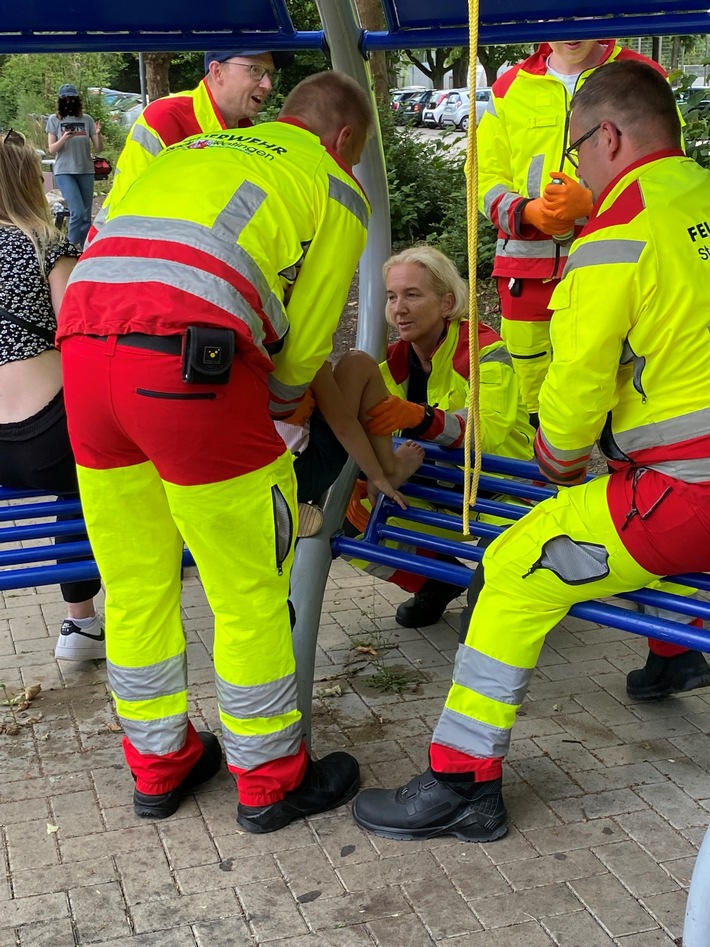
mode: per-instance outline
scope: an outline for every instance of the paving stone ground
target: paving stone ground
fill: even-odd
[[[592,947],[669,947],[680,942],[689,879],[710,815],[710,693],[701,691],[659,703],[634,705],[624,693],[625,673],[641,664],[646,642],[633,636],[570,619],[550,634],[517,726],[504,786],[512,826],[506,839],[484,846],[445,839],[422,843],[400,843],[370,837],[353,824],[348,807],[258,838],[242,832],[235,820],[236,792],[226,770],[184,803],[174,818],[155,824],[135,819],[131,805],[132,782],[124,763],[103,664],[77,665],[55,662],[52,651],[64,611],[58,590],[42,588],[0,595],[0,678],[11,696],[28,684],[42,683],[41,693],[20,716],[19,734],[0,733],[0,798],[4,867],[0,877],[0,947],[241,947],[271,944],[293,947]],[[364,786],[399,784],[424,768],[429,737],[448,687],[460,608],[453,607],[439,624],[423,631],[398,628],[392,613],[405,594],[336,561],[326,591],[318,649],[313,744],[318,755],[344,747],[360,760]],[[219,730],[211,663],[212,619],[197,578],[186,578],[183,603],[189,654],[191,713],[197,726]],[[377,676],[417,688],[400,692],[377,690]]]

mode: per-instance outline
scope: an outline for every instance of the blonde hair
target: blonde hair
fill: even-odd
[[[26,143],[23,135],[12,130],[0,136],[0,227],[4,223],[17,227],[31,240],[40,263],[43,263],[46,249],[58,236],[45,195],[40,160],[36,150]]]
[[[435,293],[441,298],[450,293],[453,297],[453,304],[446,321],[459,321],[467,317],[468,301],[468,289],[466,281],[461,277],[452,260],[436,248],[425,245],[419,245],[404,250],[390,257],[383,266],[383,277],[386,281],[388,272],[393,266],[405,264],[416,264],[426,270]]]

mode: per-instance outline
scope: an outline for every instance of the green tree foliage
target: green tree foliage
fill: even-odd
[[[46,148],[45,118],[56,110],[57,90],[62,83],[70,82],[76,85],[82,95],[85,109],[93,118],[102,122],[107,146],[104,153],[113,154],[120,148],[125,137],[125,130],[112,123],[99,97],[88,93],[89,88],[107,86],[110,73],[116,69],[119,59],[118,54],[104,53],[84,53],[80,54],[27,54],[6,56],[0,66],[0,128],[13,127],[27,135],[28,139],[39,148]]]

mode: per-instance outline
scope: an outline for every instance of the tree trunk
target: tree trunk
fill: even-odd
[[[379,105],[383,107],[387,106],[390,98],[387,60],[385,52],[375,52],[370,55],[370,63],[373,79],[375,96]],[[383,30],[385,26],[384,16],[380,0],[355,0],[362,27],[368,30]]]
[[[169,75],[169,68],[175,53],[146,53],[144,57],[146,76],[146,87],[147,95],[150,101],[170,94]]]
[[[452,78],[453,88],[466,88],[469,84],[468,72],[469,66],[469,56],[466,51],[461,57],[453,62],[452,71]]]
[[[669,71],[673,71],[679,68],[681,59],[681,53],[682,49],[681,44],[681,36],[677,35],[672,37]]]

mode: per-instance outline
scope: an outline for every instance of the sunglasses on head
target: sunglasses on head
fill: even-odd
[[[17,132],[10,128],[3,138],[3,144],[7,144],[8,142],[11,144],[24,145],[25,139],[23,135]]]

